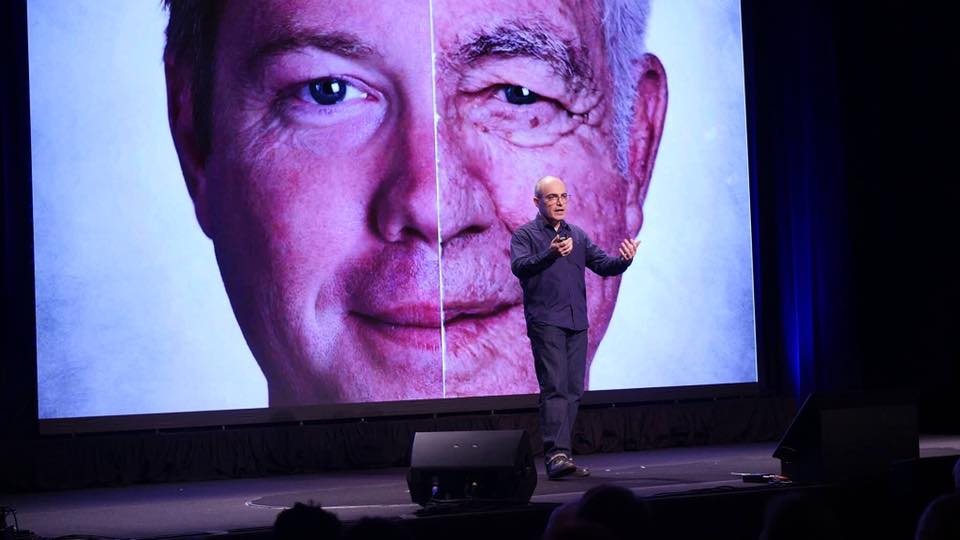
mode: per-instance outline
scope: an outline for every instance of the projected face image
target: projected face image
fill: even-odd
[[[322,3],[306,0],[259,1],[255,11],[243,2],[224,2],[210,59],[209,99],[197,99],[195,68],[170,55],[166,58],[171,129],[200,225],[213,242],[224,283],[240,327],[267,380],[271,405],[376,401],[537,392],[537,384],[523,317],[520,287],[508,268],[511,231],[537,215],[531,201],[534,181],[546,173],[564,178],[571,198],[568,220],[584,228],[598,246],[614,253],[621,238],[636,236],[666,108],[666,76],[656,57],[639,53],[620,62],[625,68],[615,73],[600,21],[603,7],[590,2],[460,0]],[[588,306],[591,323],[588,357],[592,357],[612,315],[620,278],[601,279],[588,273]],[[637,88],[616,89],[630,80]]]
[[[598,246],[614,254],[620,239],[637,235],[642,222],[642,205],[660,136],[666,103],[666,78],[659,61],[651,55],[640,55],[631,71],[615,82],[604,40],[600,8],[595,2],[513,1],[452,1],[436,2],[434,9],[438,55],[437,84],[439,127],[441,213],[445,306],[468,306],[463,317],[446,317],[447,395],[537,392],[531,349],[525,334],[521,291],[509,268],[509,245],[512,232],[537,214],[532,202],[534,181],[547,173],[565,179],[571,197],[568,220],[584,228]],[[587,272],[588,310],[590,321],[588,360],[592,358],[612,316],[620,278],[601,278]],[[617,106],[634,107],[639,113],[620,132],[627,160],[622,170],[618,163],[615,121]],[[616,86],[628,78],[640,82],[638,96],[615,101]]]

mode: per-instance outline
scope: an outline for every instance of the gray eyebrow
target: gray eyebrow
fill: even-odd
[[[468,65],[482,59],[492,57],[523,57],[535,59],[546,63],[573,88],[580,89],[593,77],[584,51],[567,41],[561,39],[545,25],[537,23],[529,24],[517,20],[497,26],[492,30],[477,33],[458,49],[451,60],[462,65]]]

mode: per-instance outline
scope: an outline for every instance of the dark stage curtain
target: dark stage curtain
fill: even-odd
[[[759,214],[757,237],[760,255],[760,302],[766,359],[777,364],[769,367],[769,383],[775,391],[790,393],[798,400],[816,390],[851,390],[858,385],[851,323],[849,194],[845,182],[845,152],[841,123],[840,76],[835,55],[835,29],[832,10],[817,2],[747,3],[747,34],[752,36],[747,58],[751,70],[754,184],[756,210]]]
[[[143,483],[260,476],[408,465],[414,433],[421,431],[524,429],[531,434],[532,451],[542,455],[538,418],[534,411],[514,413],[360,421],[197,430],[56,437],[12,442],[0,449],[3,483],[0,492],[48,490]],[[574,451],[581,454],[709,444],[737,443],[777,439],[784,429],[792,411],[791,401],[773,398],[733,398],[727,399],[583,409],[574,430]]]
[[[792,395],[799,401],[813,391],[832,392],[906,390],[917,395],[922,430],[960,431],[956,386],[960,381],[960,347],[957,340],[960,266],[956,261],[956,209],[960,202],[955,180],[956,100],[951,79],[958,56],[946,9],[934,3],[909,4],[886,1],[827,2],[819,1],[744,1],[754,187],[755,243],[759,261],[758,293],[760,342],[766,383],[772,392]]]

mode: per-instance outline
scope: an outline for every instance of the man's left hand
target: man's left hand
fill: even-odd
[[[637,248],[639,245],[639,240],[624,239],[619,247],[620,257],[627,261],[631,261],[634,257],[636,253]]]

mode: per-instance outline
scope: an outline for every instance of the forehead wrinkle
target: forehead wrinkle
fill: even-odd
[[[560,39],[558,31],[542,20],[525,21],[519,20],[512,20],[500,24],[491,29],[482,29],[473,34],[459,47],[455,49],[447,60],[456,65],[466,66],[488,58],[504,57],[509,58],[517,57],[534,59],[546,63],[573,88],[579,90],[592,78],[592,73],[585,50],[575,39]]]

